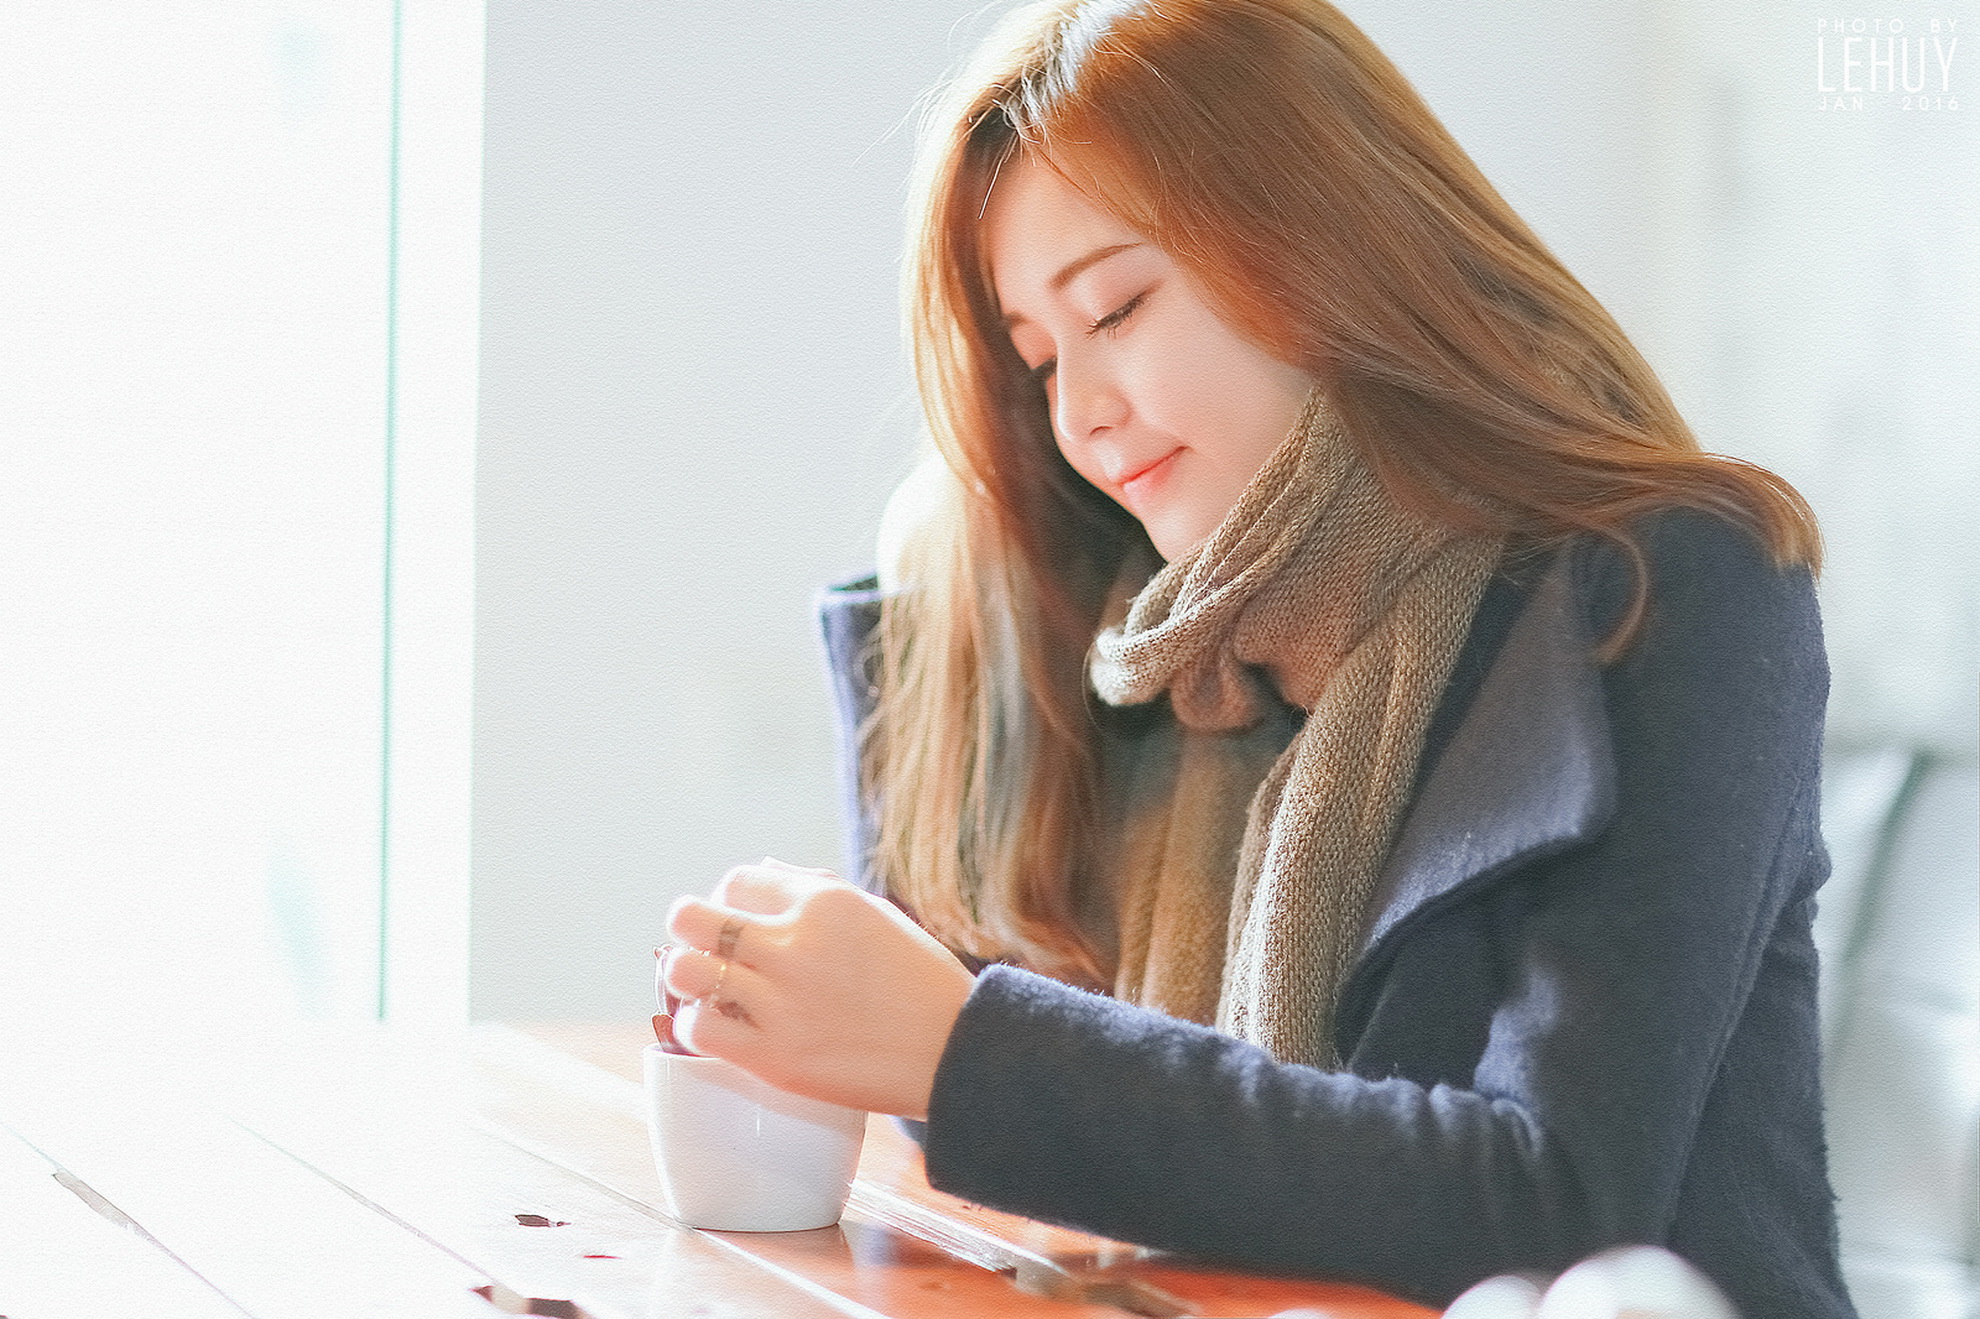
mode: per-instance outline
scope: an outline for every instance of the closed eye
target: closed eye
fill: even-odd
[[[1092,323],[1088,328],[1087,333],[1090,338],[1094,334],[1111,332],[1119,328],[1139,307],[1147,296],[1145,292],[1136,295],[1120,307]]]
[[[1111,333],[1119,328],[1136,312],[1146,299],[1148,293],[1144,292],[1136,295],[1120,307],[1090,324],[1086,331],[1088,337],[1098,334]],[[1042,386],[1056,371],[1056,358],[1046,360],[1030,370],[1029,374],[1031,379]]]

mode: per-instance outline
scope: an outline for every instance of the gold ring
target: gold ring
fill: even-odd
[[[720,1016],[753,1025],[753,1020],[738,1002],[722,998],[721,992],[731,964],[726,960],[721,960],[716,980],[709,992],[701,1001],[710,1010]]]
[[[735,958],[737,945],[742,931],[742,922],[739,918],[731,917],[723,924],[718,937],[716,955],[725,961]]]

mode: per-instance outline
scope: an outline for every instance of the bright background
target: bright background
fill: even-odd
[[[0,748],[0,1019],[48,1029],[70,1015],[275,1020],[290,1016],[643,1017],[654,942],[668,901],[761,854],[831,864],[839,854],[829,727],[810,610],[819,584],[866,569],[879,507],[908,464],[916,413],[894,317],[899,234],[916,99],[1002,10],[966,0],[572,0],[29,0],[10,9],[0,68]],[[1346,6],[1408,73],[1480,164],[1647,350],[1709,446],[1773,465],[1802,487],[1825,522],[1835,738],[1975,754],[1980,570],[1969,529],[1980,481],[1980,46],[1963,34],[1949,73],[1960,108],[1821,110],[1815,44],[1835,6],[1780,0],[1717,8],[1695,0],[1351,0]],[[1980,7],[1890,9],[1928,42],[1934,17],[1980,33]]]
[[[65,1020],[278,1022],[293,1015],[459,1017],[465,1010],[473,477],[482,17],[478,4],[379,0],[51,0],[9,5],[0,51],[0,698],[0,1024],[52,1029]]]

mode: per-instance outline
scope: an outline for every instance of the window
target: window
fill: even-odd
[[[276,5],[187,0],[36,6],[11,16],[0,69],[9,186],[0,196],[0,281],[10,309],[0,333],[0,805],[0,1017],[43,1027],[74,1017],[149,1022],[458,1013],[465,953],[467,657],[479,132],[480,12],[410,0]]]

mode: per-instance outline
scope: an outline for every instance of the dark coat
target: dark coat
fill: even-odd
[[[1645,523],[1650,609],[1624,658],[1603,668],[1592,653],[1626,609],[1635,579],[1621,554],[1594,539],[1493,581],[1431,728],[1415,796],[1379,882],[1374,918],[1338,1010],[1339,1073],[1280,1063],[1249,1043],[1007,966],[983,971],[941,1057],[924,1144],[932,1183],[973,1201],[1223,1263],[1359,1281],[1438,1305],[1492,1273],[1558,1269],[1614,1243],[1661,1243],[1699,1265],[1751,1319],[1841,1319],[1854,1313],[1840,1278],[1824,1148],[1811,916],[1828,864],[1817,827],[1818,780],[1827,673],[1809,573],[1778,569],[1746,534],[1703,514],[1675,512]],[[822,606],[845,740],[872,698],[855,659],[878,608],[872,590],[830,592]],[[872,825],[855,814],[855,861]]]

